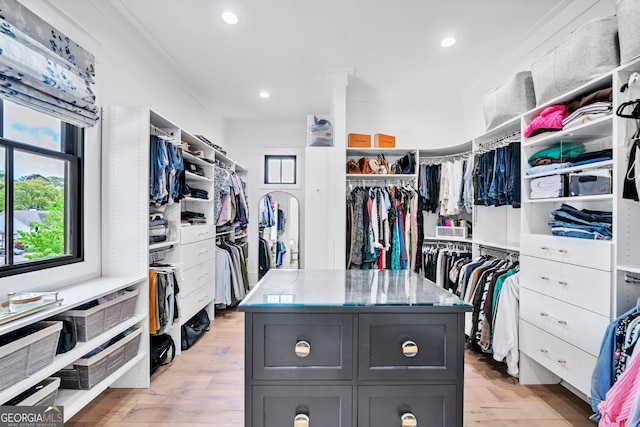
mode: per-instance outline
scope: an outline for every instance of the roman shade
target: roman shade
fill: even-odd
[[[91,127],[98,121],[98,109],[95,104],[95,96],[91,88],[94,81],[94,56],[15,0],[0,0],[0,97],[55,117],[65,122],[81,127]]]

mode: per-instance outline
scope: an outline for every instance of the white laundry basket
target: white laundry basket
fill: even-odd
[[[618,29],[620,52],[620,62],[623,64],[630,62],[640,56],[640,28],[639,24],[640,20],[640,2],[636,0],[618,0],[616,3],[616,13]]]
[[[620,63],[619,47],[617,31],[617,19],[614,15],[589,21],[570,34],[563,42],[534,62],[531,67],[537,102],[538,106],[576,88],[617,67]]]
[[[485,95],[482,100],[483,111],[487,130],[494,128],[523,113],[530,110],[536,106],[536,98],[531,71],[521,71],[508,80]]]

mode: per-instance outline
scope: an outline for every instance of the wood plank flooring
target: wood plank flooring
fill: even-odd
[[[161,368],[153,377],[150,389],[108,389],[69,421],[65,423],[65,427],[236,427],[244,425],[243,314],[234,310],[217,313],[212,329],[193,347],[177,358],[171,366]],[[523,386],[514,378],[505,373],[505,365],[467,350],[465,366],[465,404],[464,425],[500,427],[514,426],[547,427],[574,426],[596,426],[587,418],[591,413],[589,405],[559,385],[543,386]]]

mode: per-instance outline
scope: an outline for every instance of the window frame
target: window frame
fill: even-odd
[[[295,155],[264,154],[264,185],[297,185],[297,156]],[[293,160],[293,182],[282,182],[282,160]],[[277,182],[273,182],[269,181],[269,162],[272,160],[280,160],[280,180]]]
[[[84,148],[85,134],[84,129],[60,120],[60,151],[53,150],[22,142],[4,138],[4,101],[0,99],[0,148],[5,149],[5,195],[6,199],[5,214],[5,256],[8,262],[4,265],[0,264],[0,278],[33,272],[46,269],[67,265],[84,261]],[[14,164],[13,155],[15,150],[68,162],[65,179],[65,249],[69,254],[51,258],[30,261],[14,265],[13,241],[14,229],[13,223],[14,217]]]

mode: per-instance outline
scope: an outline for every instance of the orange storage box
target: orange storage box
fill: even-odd
[[[364,134],[348,134],[348,147],[363,148],[371,148],[371,136]]]
[[[379,148],[395,148],[395,136],[388,135],[382,134],[375,134],[374,139],[374,147]]]

